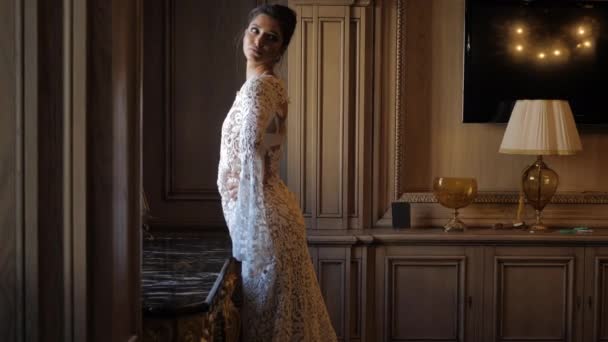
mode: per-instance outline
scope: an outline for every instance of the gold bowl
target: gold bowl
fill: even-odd
[[[473,201],[477,194],[477,183],[475,178],[440,177],[436,177],[433,182],[433,192],[438,202],[443,206],[447,208],[454,209],[454,216],[444,227],[445,231],[452,231],[456,230],[461,231],[466,229],[466,225],[458,218],[458,209],[462,208],[468,205]]]

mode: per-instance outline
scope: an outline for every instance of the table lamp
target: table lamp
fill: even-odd
[[[571,109],[567,101],[561,100],[518,100],[515,104],[500,146],[499,152],[509,154],[537,155],[537,161],[525,169],[522,175],[521,191],[525,194],[526,199],[536,211],[536,223],[529,228],[533,231],[546,230],[547,226],[542,223],[542,210],[550,201],[558,186],[559,180],[557,173],[548,167],[543,161],[542,155],[570,155],[582,150],[580,139],[576,127]]]

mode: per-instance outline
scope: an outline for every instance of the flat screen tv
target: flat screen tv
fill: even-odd
[[[516,99],[568,99],[577,124],[608,124],[608,0],[584,1],[570,0],[466,0],[465,37],[463,123],[507,122]]]

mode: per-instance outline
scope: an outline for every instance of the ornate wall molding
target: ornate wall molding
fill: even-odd
[[[291,0],[288,2],[292,5],[317,5],[328,6],[332,5],[343,6],[368,6],[372,4],[374,0]]]
[[[402,134],[404,133],[402,127],[402,108],[401,103],[402,99],[401,95],[402,91],[402,75],[404,67],[404,60],[403,56],[405,51],[405,38],[403,32],[405,24],[405,0],[397,0],[396,41],[396,61],[395,84],[395,149],[394,172],[394,188],[393,195],[394,199],[398,199],[400,194],[401,188],[402,160],[402,149]]]
[[[564,192],[555,194],[550,203],[555,204],[608,204],[608,193],[602,192]],[[512,192],[479,192],[473,203],[482,204],[518,204],[519,192]],[[437,203],[435,196],[432,192],[411,192],[404,193],[400,196],[398,201],[412,203]]]

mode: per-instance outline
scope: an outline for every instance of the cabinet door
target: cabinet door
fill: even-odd
[[[483,258],[474,256],[476,249],[468,249],[461,247],[445,247],[388,246],[379,249],[376,256],[377,284],[376,289],[377,327],[382,333],[377,340],[392,341],[474,341],[478,339],[474,332],[479,330],[472,326],[479,319],[473,319],[475,308],[479,306],[481,290],[481,278],[475,281],[467,275],[482,274],[474,269],[481,270],[481,263],[475,268],[475,263]]]
[[[366,286],[363,281],[366,264],[366,251],[361,248],[329,246],[310,247],[310,252],[322,293],[333,325],[339,340],[357,342],[365,339],[365,330],[363,318],[365,310]]]
[[[580,302],[583,289],[583,266],[584,250],[579,248],[509,247],[486,248],[485,293],[486,291],[484,319],[486,336],[485,341],[572,341],[580,339],[580,328],[581,316],[576,303]]]
[[[608,341],[608,247],[598,248],[592,248],[590,247],[585,249],[585,296],[583,304],[585,308],[585,341]]]

